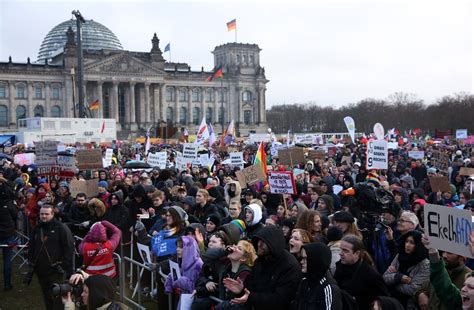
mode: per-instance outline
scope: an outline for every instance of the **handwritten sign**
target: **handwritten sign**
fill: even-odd
[[[183,146],[183,151],[182,156],[183,154],[183,160],[187,163],[193,163],[193,162],[198,160],[197,151],[198,153],[198,145],[187,143],[186,142]]]
[[[326,155],[324,150],[309,150],[308,155],[309,158],[314,159],[319,159],[324,160]]]
[[[242,170],[244,167],[243,154],[242,152],[233,152],[229,154],[230,156],[231,165],[235,167],[239,167]]]
[[[436,193],[436,192],[440,191],[441,192],[451,192],[451,190],[448,178],[445,176],[432,176],[434,177],[429,177],[430,184],[432,191]]]
[[[293,175],[293,173],[285,171],[286,172],[268,172],[268,181],[270,188],[270,193],[281,194],[296,194],[296,187]]]
[[[463,176],[474,176],[474,168],[462,167],[461,167],[460,171],[460,175]]]
[[[103,164],[104,162],[104,168],[108,167],[112,165],[113,149],[109,148],[107,150],[106,148],[105,158]]]
[[[441,171],[446,172],[448,171],[449,163],[449,155],[443,152],[439,151],[433,151],[431,161],[434,167]]]
[[[428,237],[430,242],[430,246],[445,251],[472,258],[473,256],[470,250],[469,243],[469,239],[470,233],[473,227],[471,211],[430,204],[425,204],[424,209],[424,213],[425,233]]]
[[[367,146],[367,150],[366,169],[388,169],[388,148],[386,140],[374,140],[368,142]]]
[[[38,175],[52,175],[57,174],[57,157],[58,153],[57,148],[59,142],[55,141],[43,141],[41,142],[35,142],[35,147],[36,157],[35,162],[38,168]]]
[[[57,163],[60,177],[61,176],[67,177],[73,176],[76,172],[77,168],[76,167],[76,158],[73,156],[58,155],[57,159]]]
[[[33,153],[24,153],[20,154],[16,154],[14,157],[14,163],[20,166],[26,165],[30,165],[35,163],[35,154]]]
[[[148,154],[147,161],[152,167],[158,167],[161,169],[166,169],[167,153],[165,150],[164,152],[150,153]]]
[[[247,183],[250,186],[255,184],[266,179],[266,177],[263,172],[261,168],[261,167],[254,165],[247,167],[240,171],[236,171],[236,175],[242,187],[247,187]]]
[[[84,150],[78,150],[76,153],[78,165],[79,170],[96,169],[102,169],[103,167],[102,156],[102,151],[99,149],[88,149]]]
[[[175,160],[175,167],[179,172],[183,171],[187,169],[187,165],[185,161],[184,160],[182,153],[178,152],[177,152]]]
[[[468,133],[467,129],[459,129],[457,130],[456,131],[456,139],[466,139],[468,137]]]
[[[409,151],[408,153],[408,157],[415,159],[419,159],[421,160],[423,159],[425,155],[424,151]]]
[[[270,142],[270,134],[250,134],[249,136],[249,140],[255,143],[266,142]]]
[[[283,165],[296,165],[300,163],[304,163],[305,161],[304,152],[303,148],[293,148],[289,149],[286,149],[278,150],[278,153],[279,163]]]
[[[72,197],[77,197],[75,196],[79,193],[84,193],[86,194],[88,198],[93,197],[98,195],[98,181],[96,180],[80,180],[74,179],[69,183],[70,190]]]

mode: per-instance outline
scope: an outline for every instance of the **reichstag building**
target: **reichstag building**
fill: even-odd
[[[166,121],[173,123],[178,127],[187,127],[191,134],[199,125],[203,117],[220,132],[222,120],[226,126],[233,119],[242,135],[251,131],[262,132],[266,130],[265,105],[266,79],[264,70],[260,63],[260,48],[255,44],[228,43],[215,47],[213,52],[215,68],[222,66],[225,78],[215,78],[211,81],[206,80],[213,72],[202,69],[193,71],[188,64],[168,62],[163,58],[159,40],[156,34],[151,38],[151,48],[149,52],[124,51],[119,40],[111,30],[96,21],[87,20],[82,29],[85,106],[98,100],[100,109],[91,111],[93,118],[116,118],[118,130],[124,133],[146,129]],[[47,34],[42,43],[36,61],[18,62],[10,57],[7,62],[0,62],[0,131],[15,131],[18,119],[30,117],[74,117],[77,112],[77,92],[74,73],[77,65],[76,40],[76,21],[71,19],[56,26]]]

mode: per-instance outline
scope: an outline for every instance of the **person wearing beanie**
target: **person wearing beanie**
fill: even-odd
[[[99,181],[98,184],[98,193],[97,198],[101,200],[105,205],[106,208],[109,208],[110,204],[109,197],[110,197],[110,193],[108,191],[108,182],[106,181]]]
[[[219,215],[217,214],[210,214],[206,221],[206,226],[205,224],[206,232],[206,239],[210,237],[210,235],[214,233],[218,229],[221,224],[221,219]]]
[[[333,214],[332,220],[335,226],[342,230],[344,235],[351,234],[357,235],[358,237],[362,238],[362,235],[357,226],[355,222],[355,220],[354,216],[350,213],[346,211],[339,211]]]
[[[328,246],[320,243],[310,243],[302,246],[301,253],[301,269],[303,277],[299,285],[293,305],[293,309],[301,310],[318,309],[343,309],[341,292],[336,282],[331,276],[327,276],[332,260],[331,251]]]
[[[79,246],[79,251],[83,258],[83,265],[81,269],[90,275],[99,274],[107,276],[111,278],[115,278],[117,274],[113,256],[114,251],[119,245],[121,237],[121,230],[107,220],[94,223],[89,232],[82,241]]]
[[[288,218],[286,218],[282,221],[281,228],[283,232],[284,236],[286,240],[286,244],[288,244],[288,242],[291,237],[291,232],[294,228],[296,224],[297,221],[296,218],[292,217]]]
[[[70,193],[69,184],[64,181],[60,183],[60,186],[57,192],[56,203],[55,205],[57,210],[58,216],[64,222],[69,221],[68,216],[71,211],[72,206],[73,202],[73,199]],[[50,187],[47,183],[43,183],[38,186],[38,188],[44,188],[47,193],[51,191]]]
[[[245,212],[245,221],[247,228],[247,238],[251,239],[256,233],[264,227],[264,225],[260,222],[262,219],[262,209],[259,205],[255,204],[249,204],[244,208]]]
[[[332,197],[333,196],[327,195],[325,194],[318,198],[317,206],[316,211],[318,211],[321,215],[322,216],[326,216],[326,217],[334,213],[335,212],[334,207],[334,201]]]

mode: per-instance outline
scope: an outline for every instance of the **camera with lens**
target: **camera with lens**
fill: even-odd
[[[64,296],[68,293],[70,292],[73,297],[73,299],[77,299],[80,298],[81,294],[82,294],[83,288],[81,284],[77,285],[70,285],[68,281],[63,282],[65,283],[54,283],[52,286],[52,292],[53,296],[57,297],[58,296]]]

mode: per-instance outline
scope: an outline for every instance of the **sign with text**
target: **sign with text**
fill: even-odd
[[[308,157],[311,159],[319,159],[324,160],[326,155],[324,150],[309,150],[308,153]]]
[[[436,193],[436,192],[440,191],[441,192],[451,192],[451,190],[448,178],[445,176],[432,176],[434,177],[429,177],[430,184],[432,191]]]
[[[278,153],[279,163],[283,165],[292,165],[290,166],[296,165],[300,163],[304,163],[305,161],[304,152],[303,148],[292,148],[288,149],[284,149],[278,150]]]
[[[161,169],[166,169],[167,153],[165,150],[164,152],[150,153],[148,154],[147,161],[152,167],[158,167]]]
[[[439,151],[433,151],[431,159],[432,165],[441,171],[446,172],[448,171],[449,163],[449,155],[443,152]]]
[[[57,148],[59,142],[55,141],[43,141],[41,142],[35,142],[35,148],[36,156],[35,163],[38,168],[38,175],[53,175],[57,173],[57,157],[58,153]]]
[[[260,166],[254,165],[247,167],[240,171],[236,171],[236,174],[238,178],[239,182],[243,187],[247,187],[247,183],[250,186],[255,184],[261,181],[265,181],[266,177],[263,172]]]
[[[266,142],[270,142],[271,138],[270,139],[270,134],[250,134],[249,136],[249,140],[255,143]]]
[[[69,184],[71,195],[75,198],[78,193],[84,193],[87,195],[87,199],[98,195],[98,181],[97,179],[89,180],[81,180],[73,179]]]
[[[467,145],[474,145],[474,135],[472,135],[468,136],[465,140],[464,138],[464,144]]]
[[[468,133],[467,129],[459,129],[457,130],[456,131],[456,139],[466,139],[468,137]]]
[[[461,167],[460,171],[460,175],[463,176],[474,176],[474,168],[462,167]]]
[[[78,150],[76,153],[78,165],[79,170],[85,170],[92,169],[90,170],[98,169],[102,169],[103,167],[102,156],[102,151],[99,149],[88,149],[84,150]]]
[[[76,172],[77,168],[76,167],[76,158],[73,156],[59,155],[57,158],[57,163],[59,171],[59,175],[65,177],[69,177],[73,176]]]
[[[185,143],[184,145],[183,143],[183,153],[182,153],[184,161],[191,164],[195,161],[198,160],[197,151],[198,153],[198,145],[193,144],[189,143]]]
[[[184,160],[182,153],[178,152],[177,153],[175,159],[175,167],[179,172],[183,171],[187,169],[187,165],[185,161]]]
[[[106,148],[105,158],[103,164],[104,162],[104,168],[108,167],[112,165],[113,149],[109,148],[107,150]]]
[[[276,194],[296,194],[296,187],[293,175],[293,173],[285,171],[286,172],[268,172],[268,181],[270,188],[270,192]]]
[[[243,154],[242,152],[233,152],[229,154],[230,156],[231,165],[235,167],[239,167],[242,170],[244,167]]]
[[[373,140],[368,142],[367,147],[367,152],[366,169],[388,169],[388,148],[386,140]]]
[[[16,154],[14,157],[14,163],[20,166],[26,165],[30,165],[35,163],[35,154],[33,153],[24,153],[20,154]]]
[[[419,159],[421,160],[423,159],[425,155],[424,151],[409,151],[408,153],[408,157],[415,159]]]
[[[472,215],[471,211],[430,204],[425,204],[424,209],[425,234],[429,237],[430,246],[438,249],[467,257],[472,258],[473,256],[470,250],[469,241],[469,237],[473,226],[472,219]]]

